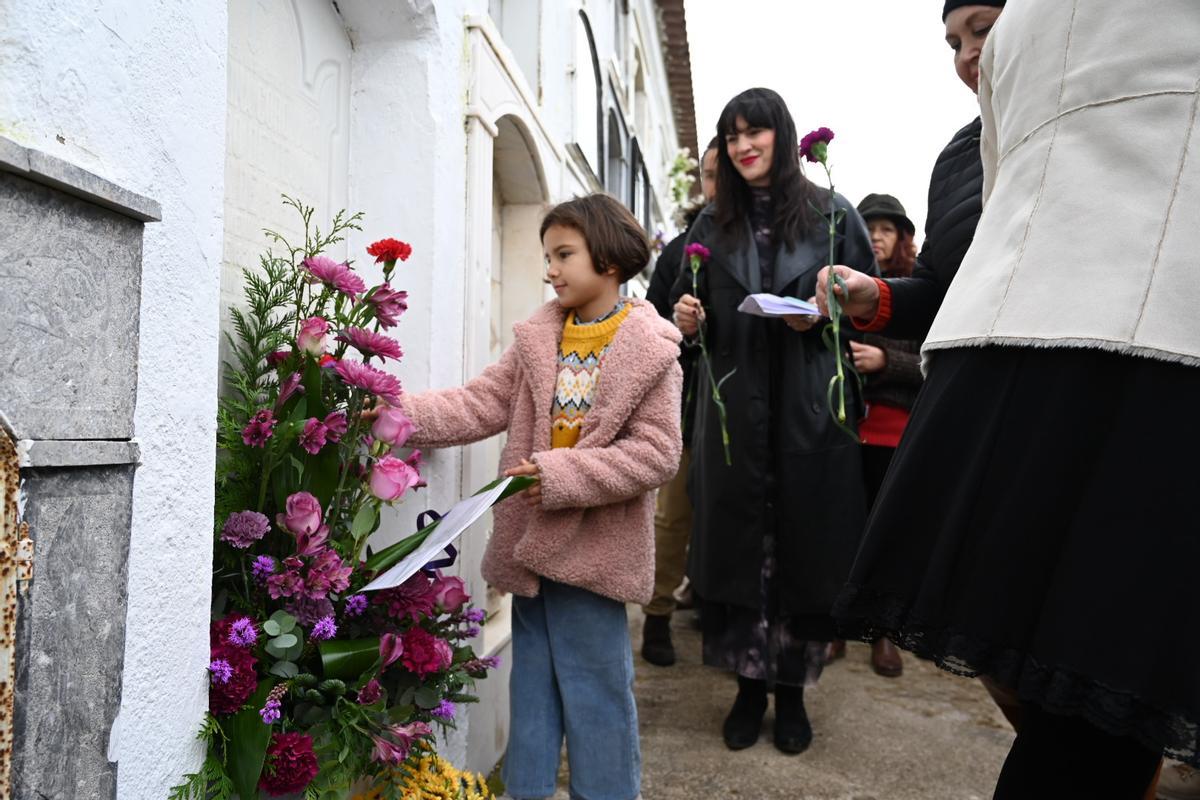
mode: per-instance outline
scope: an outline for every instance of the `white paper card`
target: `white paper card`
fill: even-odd
[[[775,317],[787,315],[810,315],[819,316],[820,313],[816,305],[793,297],[783,297],[767,293],[758,293],[747,296],[738,307],[738,311],[761,317]]]
[[[511,476],[501,481],[489,490],[466,498],[458,502],[440,519],[423,544],[406,557],[363,588],[363,592],[392,588],[401,584],[432,560],[490,508],[512,480]]]

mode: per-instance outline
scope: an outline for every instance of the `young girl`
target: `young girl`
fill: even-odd
[[[654,576],[653,490],[676,474],[681,453],[679,334],[648,302],[620,296],[619,286],[642,270],[650,259],[646,235],[630,212],[610,196],[594,194],[557,205],[540,226],[549,282],[558,296],[514,328],[515,340],[499,361],[463,387],[402,396],[402,407],[417,427],[409,443],[431,448],[463,445],[508,431],[500,465],[505,475],[530,475],[539,480],[525,495],[496,506],[493,533],[484,558],[482,574],[494,587],[514,593],[511,729],[502,775],[511,798],[530,800],[554,795],[563,736],[567,740],[571,797],[586,800],[634,800],[640,792],[640,757],[631,650],[624,604],[650,601]]]

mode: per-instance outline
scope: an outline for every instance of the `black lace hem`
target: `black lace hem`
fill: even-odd
[[[1042,664],[1025,652],[983,641],[969,634],[926,623],[913,617],[907,599],[881,594],[859,585],[847,585],[833,611],[843,637],[871,642],[885,637],[917,657],[932,662],[942,669],[967,678],[985,675],[1017,693],[1022,702],[1036,705],[1051,713],[1080,717],[1111,735],[1132,737],[1151,750],[1162,750],[1165,755],[1200,769],[1200,717],[1177,710],[1158,708],[1142,700],[1137,693],[1108,686],[1085,675],[1050,664]]]

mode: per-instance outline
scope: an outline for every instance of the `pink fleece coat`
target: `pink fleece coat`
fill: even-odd
[[[463,387],[401,396],[402,407],[417,426],[410,445],[436,448],[468,444],[508,431],[499,467],[501,472],[527,458],[539,465],[543,502],[534,509],[517,495],[494,508],[494,531],[483,560],[482,574],[494,587],[527,597],[537,596],[541,576],[624,602],[646,603],[651,599],[654,580],[653,490],[675,476],[681,455],[680,410],[682,375],[677,362],[680,334],[645,301],[630,298],[633,305],[603,359],[592,407],[584,418],[576,447],[551,449],[551,409],[558,374],[557,361],[566,312],[555,300],[546,304],[525,321],[514,326],[515,342],[497,362]]]

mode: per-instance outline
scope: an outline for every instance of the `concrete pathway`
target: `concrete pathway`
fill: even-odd
[[[958,678],[905,654],[905,674],[897,679],[878,678],[870,669],[868,646],[851,642],[846,658],[826,668],[818,687],[806,692],[806,704],[816,733],[812,747],[801,756],[783,756],[771,744],[772,710],[768,710],[760,743],[747,750],[732,753],[721,743],[720,726],[737,690],[733,677],[700,665],[700,637],[690,612],[676,613],[672,630],[680,662],[669,668],[653,667],[640,659],[641,610],[631,607],[630,624],[634,644],[643,756],[644,800],[987,800],[1014,735],[978,681]],[[556,800],[567,799],[565,766]]]

